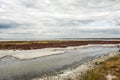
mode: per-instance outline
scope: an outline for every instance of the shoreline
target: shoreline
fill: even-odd
[[[117,47],[119,45],[120,45],[120,44],[91,44],[91,45],[76,46],[71,47],[71,46],[64,48],[47,48],[41,49],[27,50],[15,50],[17,51],[11,50],[0,50],[0,59],[7,57],[11,57],[21,60],[26,60],[39,58],[44,57],[55,55],[57,55],[65,53],[66,51],[80,49],[81,48],[85,48],[97,46],[112,47]]]
[[[75,80],[79,75],[79,77],[85,75],[85,73],[86,73],[91,70],[92,70],[98,66],[97,64],[101,64],[100,63],[105,61],[109,59],[118,55],[120,55],[120,52],[112,52],[114,53],[109,53],[106,55],[96,57],[96,58],[82,64],[76,68],[74,70],[74,68],[70,70],[69,69],[62,73],[63,74],[59,74],[56,76],[50,76],[42,78],[37,78],[31,80]]]

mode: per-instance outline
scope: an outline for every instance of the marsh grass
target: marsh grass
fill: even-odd
[[[2,49],[6,50],[14,49],[18,50],[16,49],[24,50],[37,49],[46,48],[50,48],[54,47],[54,48],[58,47],[62,48],[70,46],[78,46],[92,44],[119,44],[120,42],[120,41],[86,41],[72,40],[66,41],[68,40],[42,40],[44,41],[41,40],[39,41],[0,41],[0,50],[4,50]]]

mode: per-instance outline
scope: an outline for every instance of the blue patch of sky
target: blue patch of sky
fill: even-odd
[[[5,4],[1,2],[0,3],[0,8],[4,8],[5,6]]]
[[[99,27],[108,27],[112,26],[112,24],[108,22],[93,22],[89,24],[90,26]]]

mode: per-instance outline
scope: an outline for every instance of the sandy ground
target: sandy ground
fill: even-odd
[[[74,47],[60,48],[47,48],[41,49],[27,50],[0,50],[0,58],[2,58],[8,56],[14,57],[20,59],[29,59],[41,57],[47,56],[60,54],[65,52],[65,51],[78,49],[81,48],[85,48],[93,46],[108,46],[106,47],[118,46],[115,44],[108,44],[110,45],[106,44],[107,45],[100,44],[96,44],[98,45],[90,45],[78,46]]]

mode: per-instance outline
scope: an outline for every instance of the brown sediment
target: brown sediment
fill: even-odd
[[[2,50],[4,50],[8,49],[8,50],[12,49],[17,50],[15,49],[26,50],[36,49],[47,48],[53,48],[58,47],[62,48],[70,46],[78,46],[92,44],[120,44],[120,41],[1,41],[0,44],[0,49]]]

